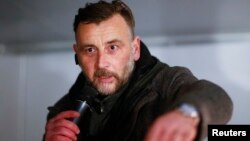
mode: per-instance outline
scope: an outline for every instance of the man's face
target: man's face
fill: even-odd
[[[74,45],[74,49],[78,57],[79,63],[83,71],[90,82],[101,94],[108,95],[113,94],[123,86],[128,80],[133,70],[134,66],[134,62],[139,59],[140,55],[140,41],[139,37],[132,38],[132,34],[130,29],[123,18],[118,14],[104,21],[99,24],[91,23],[88,24],[82,23],[79,24],[76,32],[76,44]]]

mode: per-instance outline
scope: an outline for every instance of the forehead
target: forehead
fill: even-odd
[[[80,23],[77,28],[76,34],[76,38],[78,38],[78,40],[88,40],[91,38],[97,38],[99,37],[106,38],[114,36],[120,38],[126,36],[131,39],[132,35],[130,28],[127,24],[123,17],[118,14],[116,14],[110,18],[97,24],[95,23]]]

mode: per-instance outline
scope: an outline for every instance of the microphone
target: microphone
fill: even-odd
[[[87,110],[88,112],[89,106],[86,101],[79,100],[75,100],[73,106],[73,110],[74,110],[80,113],[80,117],[71,119],[71,121],[78,125],[79,125],[81,117],[86,113]]]
[[[79,124],[81,120],[81,118],[83,118],[87,111],[94,109],[95,106],[93,102],[95,100],[93,100],[96,95],[97,97],[98,91],[93,88],[89,86],[86,85],[82,88],[81,93],[80,93],[75,97],[77,97],[75,101],[74,101],[72,106],[72,110],[74,110],[80,113],[80,117],[76,118],[69,119],[73,122],[78,125],[79,125]]]

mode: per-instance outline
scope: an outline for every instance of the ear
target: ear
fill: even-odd
[[[73,49],[76,54],[77,51],[77,45],[75,44],[73,44]]]
[[[136,36],[133,41],[133,49],[134,59],[135,61],[139,60],[140,56],[140,37],[138,36]]]

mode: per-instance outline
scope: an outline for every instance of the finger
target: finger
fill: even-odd
[[[69,138],[65,136],[61,135],[51,135],[53,136],[47,137],[46,136],[45,141],[72,141],[72,139]],[[75,140],[73,140],[73,141],[77,141]]]
[[[194,127],[192,130],[192,128],[186,131],[187,132],[182,133],[183,139],[186,139],[183,141],[193,141],[195,139],[196,135],[196,130]]]
[[[51,121],[56,120],[64,118],[75,118],[80,117],[80,113],[76,111],[65,111],[63,112],[62,112],[57,115],[53,118],[51,119],[53,120]]]
[[[160,138],[159,141],[175,141],[174,138],[175,137],[177,133],[174,125],[172,124],[167,124],[169,125],[163,128],[162,129],[162,135],[158,137]]]
[[[177,128],[170,133],[172,134],[169,134],[168,140],[175,141],[193,141],[193,140],[195,137],[195,133],[196,133],[194,128],[192,127],[190,128],[180,127],[178,128]]]
[[[75,111],[64,111],[66,112],[62,112],[60,113],[56,116],[48,121],[46,125],[46,131],[47,129],[48,128],[52,128],[54,124],[54,122],[58,122],[58,119],[60,122],[61,119],[72,118],[78,118],[80,115],[81,114]]]
[[[164,127],[163,128],[164,124],[162,124],[161,119],[162,118],[158,119],[157,119],[151,127],[147,133],[145,140],[146,141],[160,141],[160,140],[162,137],[164,133],[165,128]]]
[[[63,138],[63,136],[66,141],[68,139],[72,140],[76,140],[77,138],[76,134],[79,134],[80,131],[77,125],[74,123],[66,119],[67,118],[75,118],[80,116],[80,114],[78,112],[74,111],[66,111],[61,113],[60,113],[56,116],[50,120],[48,122],[46,125],[46,137],[53,138]],[[50,141],[49,139],[48,141]]]
[[[77,134],[76,136],[75,132],[72,132],[74,131],[67,129],[69,128],[62,127],[58,127],[54,129],[52,133],[54,134],[52,135],[64,136],[72,140],[77,140]]]
[[[179,134],[177,133],[175,134],[173,134],[171,138],[173,138],[170,140],[175,141],[184,141],[186,139],[184,138]]]
[[[78,134],[80,131],[79,127],[73,122],[65,119],[60,119],[62,120],[58,120],[54,122],[52,123],[54,124],[48,125],[48,130],[52,129],[53,131],[53,128],[62,127],[68,128],[70,130],[76,134]]]

